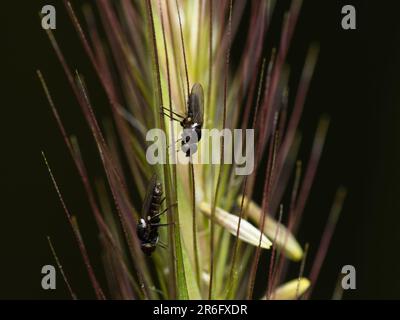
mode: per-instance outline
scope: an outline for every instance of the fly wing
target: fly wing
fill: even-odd
[[[191,93],[189,99],[188,109],[188,113],[192,115],[193,123],[197,123],[201,125],[203,124],[204,101],[203,87],[198,83],[195,83],[192,88]]]
[[[150,208],[151,202],[153,196],[153,192],[157,182],[158,178],[156,174],[154,174],[151,178],[149,182],[148,188],[147,188],[143,203],[141,212],[141,216],[144,218],[147,216]]]

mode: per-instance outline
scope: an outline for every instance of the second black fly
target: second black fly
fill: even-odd
[[[150,181],[145,197],[142,208],[141,217],[137,224],[137,235],[141,243],[141,248],[144,253],[149,256],[154,252],[159,241],[158,227],[162,226],[166,226],[169,224],[160,224],[160,216],[166,212],[170,208],[167,208],[160,212],[160,209],[165,197],[163,199],[163,191],[161,182],[158,180],[157,175],[153,175]]]

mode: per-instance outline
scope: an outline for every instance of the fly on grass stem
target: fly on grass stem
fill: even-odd
[[[163,199],[163,192],[162,185],[155,173],[151,179],[146,193],[142,208],[141,217],[137,225],[137,235],[141,243],[141,248],[144,253],[149,256],[154,252],[158,244],[162,245],[159,241],[158,227],[170,225],[160,223],[160,216],[169,210],[169,206],[160,212],[160,209],[165,197]]]
[[[169,116],[167,108],[162,107],[164,114],[174,120],[179,122],[184,129],[181,136],[181,147],[182,151],[186,154],[186,158],[192,155],[197,151],[197,144],[201,138],[201,133],[203,122],[204,98],[203,89],[200,83],[195,83],[192,88],[191,92],[188,98],[187,107],[187,111],[185,116],[179,114],[175,112],[172,112],[173,116]],[[176,116],[177,118],[173,117]]]

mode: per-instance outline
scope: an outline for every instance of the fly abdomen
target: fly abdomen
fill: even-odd
[[[158,214],[160,210],[162,199],[163,191],[162,193],[161,185],[158,185],[154,188],[149,209],[148,216],[152,217]],[[159,223],[159,218],[158,221]]]

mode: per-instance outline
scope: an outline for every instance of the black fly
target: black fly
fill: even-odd
[[[195,83],[192,88],[191,92],[188,98],[186,117],[173,112],[173,114],[182,119],[177,119],[172,117],[173,120],[179,121],[184,130],[181,137],[182,150],[186,155],[188,157],[193,154],[197,151],[197,147],[196,143],[200,142],[201,137],[201,133],[203,122],[204,96],[202,87],[199,83]],[[167,110],[163,113],[169,117],[168,109],[164,108],[162,109]]]
[[[160,224],[160,216],[166,212],[168,208],[160,212],[161,203],[166,199],[162,198],[163,194],[162,186],[156,175],[154,174],[151,179],[146,193],[142,208],[142,218],[138,221],[137,228],[137,235],[141,243],[141,248],[144,253],[149,256],[154,252],[159,241],[158,227],[169,225],[167,224]]]

